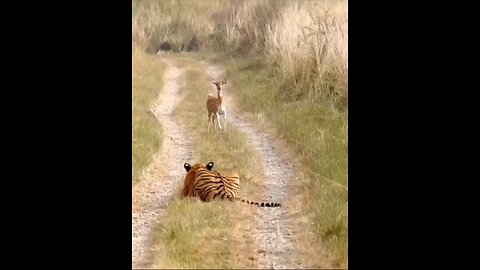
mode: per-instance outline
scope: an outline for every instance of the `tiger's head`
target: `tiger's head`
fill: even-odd
[[[189,172],[193,169],[195,171],[196,171],[201,168],[206,168],[207,170],[211,170],[213,168],[214,164],[213,162],[209,162],[207,165],[199,164],[198,163],[192,166],[188,163],[184,163],[184,165],[183,165],[188,175]]]
[[[198,163],[192,166],[188,163],[184,163],[184,165],[183,166],[187,173],[185,177],[184,183],[183,190],[182,192],[183,196],[193,196],[193,190],[195,182],[196,177],[199,170],[203,168],[211,171],[214,165],[213,161],[206,164],[208,165],[198,164],[200,163]]]

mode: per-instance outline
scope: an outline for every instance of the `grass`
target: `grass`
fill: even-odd
[[[165,67],[158,57],[147,54],[133,45],[132,52],[132,186],[140,181],[141,172],[150,162],[153,154],[161,147],[162,141],[162,130],[160,125],[153,115],[148,113],[148,109],[157,98],[162,85],[162,77],[157,74],[162,74]]]
[[[165,251],[163,254],[157,253],[152,268],[232,268],[231,263],[231,238],[233,237],[231,233],[232,223],[229,216],[231,205],[221,202],[214,202],[207,204],[202,203],[198,201],[186,199],[176,199],[171,203],[165,220],[161,222],[157,229],[157,241],[156,245],[162,245]]]
[[[236,228],[247,220],[241,213],[246,209],[243,204],[228,202],[219,202],[203,203],[193,199],[177,199],[169,205],[165,217],[158,226],[155,243],[156,252],[152,267],[157,268],[238,268],[242,263],[237,258],[237,254],[241,251],[237,246],[242,245],[240,238],[249,238],[240,234]],[[240,195],[247,194],[252,195],[254,188],[250,181],[255,173],[251,168],[254,167],[255,160],[252,149],[248,145],[246,138],[230,124],[226,133],[210,129],[210,133],[206,133],[207,116],[205,103],[207,94],[213,91],[213,87],[209,81],[203,67],[196,61],[189,59],[177,59],[177,64],[186,68],[185,87],[186,95],[181,104],[174,112],[175,117],[185,124],[195,145],[195,158],[189,162],[207,164],[210,160],[215,162],[214,170],[225,171],[233,170],[241,176]]]
[[[198,1],[143,1],[133,0],[132,5],[132,41],[141,46],[147,51],[156,53],[164,42],[172,43],[174,51],[184,50],[195,37],[201,50],[209,50],[243,57],[253,55],[261,56],[282,75],[283,80],[288,84],[294,84],[301,94],[315,97],[333,93],[345,100],[348,96],[348,1],[272,0],[249,0],[227,1],[220,0]]]
[[[274,74],[264,67],[257,59],[231,59],[225,63],[228,68],[229,78],[237,88],[238,102],[240,108],[248,112],[254,113],[272,123],[280,133],[295,150],[302,160],[303,168],[308,180],[303,201],[308,202],[303,210],[306,215],[312,214],[312,229],[316,234],[327,246],[334,258],[344,262],[348,260],[348,118],[347,112],[338,112],[332,104],[320,98],[305,100],[285,100],[282,90],[281,80],[277,80]]]

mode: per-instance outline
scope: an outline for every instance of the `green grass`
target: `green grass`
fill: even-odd
[[[221,202],[202,203],[193,199],[177,199],[169,205],[165,217],[158,226],[155,243],[156,249],[152,267],[157,268],[171,267],[176,268],[235,268],[240,266],[236,260],[239,242],[239,232],[234,228],[241,224],[240,213],[246,209],[244,205],[227,201]],[[205,164],[211,161],[215,162],[214,170],[223,171],[235,171],[241,176],[240,194],[254,194],[250,180],[254,174],[253,169],[255,162],[252,149],[248,145],[246,138],[231,125],[228,126],[226,133],[217,130],[216,134],[211,128],[210,133],[206,133],[207,117],[205,101],[208,93],[211,93],[213,88],[203,67],[196,61],[189,59],[177,59],[177,64],[181,65],[186,68],[186,84],[182,92],[186,90],[186,96],[174,112],[175,116],[186,125],[195,146],[195,157],[189,161],[190,164],[201,163]]]
[[[141,172],[150,162],[153,154],[161,147],[162,141],[162,128],[155,117],[147,111],[156,99],[162,86],[162,76],[158,76],[164,72],[164,65],[159,58],[145,53],[135,47],[132,48],[132,186],[140,181]]]
[[[286,99],[281,79],[262,65],[261,61],[253,59],[238,59],[222,60],[227,66],[230,79],[235,86],[238,99],[240,108],[248,112],[254,113],[272,123],[278,131],[293,147],[303,162],[303,169],[308,179],[308,187],[303,195],[306,202],[304,210],[305,214],[313,213],[312,228],[316,234],[327,246],[334,258],[344,262],[348,260],[348,117],[347,112],[340,113],[328,102],[319,98],[294,100]]]

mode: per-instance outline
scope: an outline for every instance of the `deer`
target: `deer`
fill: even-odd
[[[216,86],[217,90],[217,97],[209,94],[206,102],[208,114],[208,119],[207,132],[209,132],[210,121],[212,123],[215,131],[216,131],[215,120],[216,118],[220,129],[226,131],[226,120],[227,112],[223,103],[222,94],[222,86],[226,84],[228,80],[216,81],[211,78],[212,83]],[[223,129],[220,123],[220,116],[223,116]]]

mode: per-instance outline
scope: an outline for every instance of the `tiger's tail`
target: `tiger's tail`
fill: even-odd
[[[245,199],[235,197],[235,200],[238,200],[242,202],[247,204],[256,205],[260,207],[280,207],[282,206],[281,203],[271,202],[260,202],[262,203],[247,200]]]

